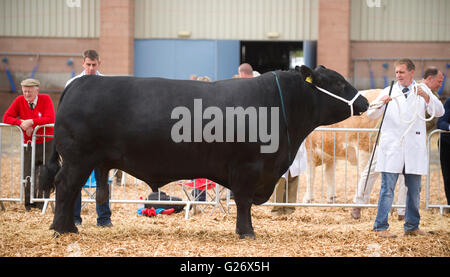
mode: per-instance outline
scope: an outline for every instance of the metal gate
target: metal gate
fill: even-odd
[[[24,177],[23,163],[24,149],[28,145],[24,145],[24,136],[21,128],[18,126],[0,123],[0,200],[1,208],[4,209],[3,202],[11,201],[18,202],[23,202],[23,185],[26,180]]]

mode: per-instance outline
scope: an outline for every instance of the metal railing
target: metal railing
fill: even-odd
[[[431,162],[432,158],[431,155],[432,137],[437,134],[439,135],[443,133],[450,133],[450,131],[445,131],[438,129],[431,131],[428,137],[427,141],[428,153],[428,172],[426,182],[426,209],[433,208],[439,208],[442,215],[444,208],[450,208],[450,205],[444,204],[442,203],[447,201],[446,200],[445,196],[446,195],[442,196],[441,189],[444,185],[441,185],[442,175],[442,171],[440,167],[440,156],[436,159],[439,166],[432,169]],[[437,197],[436,201],[439,201],[436,204],[430,203],[431,193],[432,174],[433,171],[437,172],[438,177],[436,182],[437,188],[433,191],[436,193],[437,191]],[[440,153],[440,143],[438,140],[438,148],[437,152]]]
[[[185,218],[189,218],[189,211],[191,206],[196,205],[213,205],[213,210],[217,207],[226,212],[231,205],[236,205],[231,199],[228,191],[225,201],[227,209],[225,209],[221,201],[224,188],[220,186],[216,186],[214,190],[215,194],[209,201],[199,201],[189,198],[187,194],[188,190],[183,187],[183,182],[175,182],[171,185],[169,195],[178,197],[183,199],[179,201],[155,200],[148,200],[140,199],[140,196],[148,194],[150,191],[148,186],[143,182],[133,177],[129,177],[127,182],[122,181],[119,185],[110,184],[110,203],[135,204],[165,204],[186,205],[186,213]],[[313,132],[330,133],[334,134],[333,149],[333,155],[336,153],[336,148],[344,146],[345,150],[345,158],[340,158],[345,163],[339,167],[344,171],[342,178],[335,178],[340,181],[338,185],[344,185],[344,201],[339,203],[324,203],[324,189],[321,190],[322,194],[321,198],[322,202],[305,203],[298,201],[291,203],[268,201],[262,205],[267,206],[302,207],[368,207],[373,208],[378,207],[376,203],[359,204],[351,203],[346,196],[353,192],[352,187],[349,183],[354,183],[353,189],[356,189],[360,173],[360,166],[364,168],[365,164],[359,164],[359,158],[356,167],[356,177],[350,178],[349,174],[355,174],[355,171],[349,171],[348,150],[345,145],[349,146],[348,134],[344,142],[336,140],[336,134],[341,132],[350,133],[354,132],[358,133],[357,138],[357,145],[359,145],[359,133],[375,132],[379,129],[331,128],[318,128]],[[33,139],[31,145],[27,145],[23,143],[24,136],[22,131],[19,126],[14,126],[6,124],[0,124],[0,139],[4,137],[4,132],[1,132],[4,128],[18,129],[18,137],[14,138],[20,141],[20,164],[20,179],[19,183],[20,193],[20,197],[4,197],[2,193],[4,189],[3,183],[0,183],[0,202],[5,201],[14,201],[23,202],[23,190],[25,182],[30,178],[31,184],[31,191],[34,192],[36,181],[34,177],[36,169],[35,164],[35,154],[36,138],[40,136],[49,136],[47,135],[37,135],[37,131],[42,128],[55,126],[51,124],[36,127],[33,134]],[[441,185],[440,180],[437,184],[437,188],[433,188],[433,192],[437,192],[437,197],[431,198],[432,173],[440,170],[440,164],[433,163],[434,172],[432,172],[430,155],[432,152],[431,143],[431,137],[436,134],[446,131],[436,130],[429,134],[427,143],[429,156],[428,155],[429,163],[428,174],[426,178],[426,208],[439,208],[441,209],[450,207],[441,203],[431,203],[434,201],[442,201]],[[31,176],[23,176],[23,171],[24,147],[31,147],[32,151]],[[44,207],[42,211],[44,214],[49,202],[54,202],[56,198],[37,198],[31,192],[30,202],[44,202]],[[323,166],[323,155],[322,157],[322,173],[321,180],[315,183],[323,187],[325,180]],[[307,148],[308,158],[308,171],[313,170],[310,160],[312,149]],[[85,197],[81,200],[85,203],[94,203],[95,199],[89,197]],[[333,156],[333,164],[334,176],[337,177],[336,171],[337,157]],[[361,149],[372,149],[370,140],[368,145],[358,147],[358,156]],[[3,140],[0,149],[1,158],[5,152]],[[401,208],[405,205],[392,205],[396,208]],[[324,150],[323,138],[322,134],[322,151]],[[166,192],[169,187],[162,187]],[[127,175],[124,173],[122,177],[126,179]],[[130,178],[134,185],[130,185]],[[3,175],[1,166],[0,163],[0,171]],[[288,199],[287,190],[286,191],[286,199]],[[306,139],[311,140],[311,136]],[[176,188],[182,188],[182,191]]]
[[[188,191],[184,186],[183,182],[171,184],[170,190],[174,192],[179,185],[182,188],[183,192],[178,191],[179,198],[185,198],[181,201],[165,200],[161,200],[160,196],[157,200],[145,200],[140,198],[142,194],[146,195],[150,192],[149,188],[146,184],[142,185],[143,181],[134,178],[132,188],[128,188],[127,184],[123,180],[119,186],[111,185],[110,183],[110,203],[131,204],[158,204],[162,205],[166,204],[175,205],[186,205],[186,209],[185,218],[188,219],[191,206],[204,205],[213,205],[213,210],[217,207],[224,211],[224,210],[220,202],[220,186],[215,186],[215,198],[208,201],[199,201],[189,198]],[[34,179],[36,168],[35,164],[36,156],[36,137],[51,137],[54,135],[45,135],[45,128],[50,127],[54,127],[54,124],[48,124],[35,127],[33,134],[32,144],[33,149],[32,154],[31,179],[31,191],[34,191],[36,182],[35,177]],[[55,202],[55,198],[39,198],[32,194],[31,193],[30,200],[31,203],[40,202],[44,202],[42,213],[45,213],[49,203],[51,202]],[[83,203],[95,203],[96,201],[94,197],[84,194],[85,197],[81,198]],[[37,135],[37,131],[44,127],[44,135]],[[126,174],[124,171],[122,178],[126,178]],[[45,155],[45,148],[43,151],[43,155]],[[43,161],[46,161],[45,157],[43,157]]]
[[[23,190],[26,179],[24,176],[24,147],[28,147],[24,142],[24,135],[22,130],[19,126],[0,123],[0,203],[10,201],[23,202]],[[19,178],[18,182],[19,184],[19,191],[17,194],[17,185],[15,178],[17,173],[14,169],[19,163],[19,173],[18,171]],[[8,164],[11,171],[6,173],[4,168]],[[9,138],[4,130],[9,129]],[[19,157],[17,162],[17,152]],[[8,187],[8,191],[4,189]]]

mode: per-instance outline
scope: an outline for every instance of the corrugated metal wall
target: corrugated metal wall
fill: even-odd
[[[149,0],[135,0],[135,37],[144,39],[155,38],[178,38],[179,32],[188,31],[191,39],[254,40],[268,40],[268,33],[280,33],[276,40],[318,40],[318,0]],[[351,40],[358,41],[450,41],[450,0],[351,0]],[[100,0],[0,0],[0,36],[45,37],[70,37],[91,38],[99,37],[100,29]],[[81,3],[80,7],[69,7],[71,3]]]
[[[139,39],[160,38],[179,38],[179,32],[190,32],[190,39],[252,40],[268,40],[268,33],[280,33],[276,40],[317,40],[318,32],[318,0],[193,0],[135,0],[135,37]]]
[[[351,40],[358,41],[450,41],[450,0],[445,0],[351,0]]]
[[[42,37],[75,37],[86,38],[99,37],[100,29],[100,0],[38,0],[0,0],[0,36]],[[77,7],[77,1],[81,4]]]

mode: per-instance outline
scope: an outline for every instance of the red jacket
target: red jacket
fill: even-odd
[[[5,113],[3,117],[3,122],[7,124],[16,125],[20,126],[21,120],[32,119],[34,123],[33,128],[39,125],[51,124],[55,122],[55,116],[53,104],[51,99],[49,95],[42,94],[38,94],[38,99],[36,107],[32,110],[29,106],[23,95],[17,97]],[[26,135],[24,131],[24,143],[31,143],[32,137]],[[53,127],[49,128],[45,128],[45,135],[53,135]],[[36,139],[36,143],[43,143],[44,138],[37,136]],[[44,134],[44,127],[38,130],[37,134],[42,135]],[[44,141],[48,141],[52,139],[51,137],[46,137]]]

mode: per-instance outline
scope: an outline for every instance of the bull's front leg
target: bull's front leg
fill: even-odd
[[[255,162],[256,163],[241,164],[237,167],[232,168],[230,171],[230,177],[229,181],[231,185],[231,188],[237,208],[236,234],[239,234],[240,238],[255,238],[254,230],[253,230],[251,218],[251,207],[253,203],[253,198],[255,194],[256,187],[256,183],[259,179],[259,173],[263,164]]]
[[[239,197],[239,192],[238,194],[234,194],[234,196],[237,208],[236,232],[240,237],[240,239],[249,238],[255,239],[255,236],[251,220],[251,209],[252,203],[247,199],[243,199]]]

